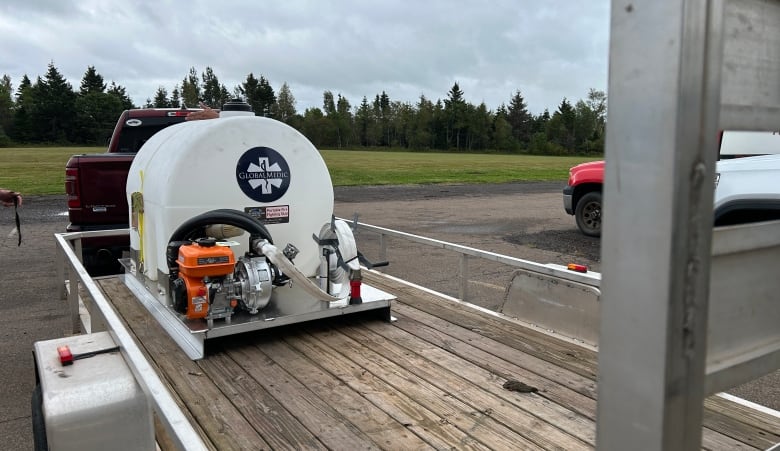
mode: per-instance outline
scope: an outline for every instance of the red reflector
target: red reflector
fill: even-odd
[[[583,273],[586,273],[588,270],[587,266],[583,265],[571,263],[567,265],[567,269],[570,270]]]
[[[188,111],[169,111],[171,112],[167,112],[167,116],[172,117],[185,117],[189,115],[191,113]]]
[[[57,353],[58,351],[60,363],[64,366],[71,365],[73,362],[73,356],[68,346],[62,346],[57,348]]]

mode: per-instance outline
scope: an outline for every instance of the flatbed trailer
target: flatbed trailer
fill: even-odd
[[[81,296],[91,311],[82,308],[79,322],[93,331],[107,329],[122,342],[123,353],[136,346],[144,363],[132,365],[140,380],[158,379],[176,405],[161,406],[154,400],[156,440],[161,449],[591,449],[596,447],[597,392],[597,353],[594,347],[375,271],[365,271],[363,281],[398,297],[392,303],[392,323],[367,314],[292,325],[208,341],[206,357],[193,362],[149,313],[123,281],[124,275],[89,279],[76,262],[71,269],[71,280],[82,279]],[[780,442],[780,416],[775,412],[722,394],[705,399],[701,449],[716,450],[751,449],[765,450]],[[170,418],[171,410],[178,410],[173,417],[186,418],[187,428]],[[182,430],[191,428],[195,435],[182,434]],[[137,359],[130,350],[127,360]]]
[[[365,280],[397,296],[390,307],[397,322],[334,318],[324,322],[298,324],[217,340],[201,361],[189,361],[116,277],[94,280],[76,263],[68,272],[71,301],[83,289],[97,308],[90,312],[90,330],[108,330],[154,409],[157,441],[162,449],[369,448],[603,449],[607,450],[778,449],[780,426],[776,412],[714,394],[780,368],[780,308],[775,264],[780,246],[780,221],[713,231],[711,217],[717,129],[773,131],[780,119],[780,3],[776,0],[719,1],[667,0],[656,2],[612,2],[609,104],[604,201],[612,213],[605,218],[602,246],[604,281],[599,280],[599,353],[581,343],[548,334],[525,323],[469,306],[377,273],[366,273]],[[61,246],[70,260],[81,250]],[[73,306],[74,325],[80,312]]]

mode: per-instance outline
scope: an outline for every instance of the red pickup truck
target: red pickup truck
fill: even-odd
[[[99,154],[82,154],[72,156],[67,163],[65,185],[70,223],[66,230],[70,232],[128,228],[128,207],[126,199],[126,182],[131,163],[137,152],[152,135],[163,128],[183,122],[190,113],[200,109],[173,109],[151,108],[126,110],[120,115],[112,135],[107,152]],[[83,245],[84,265],[93,276],[120,272],[118,260],[129,247],[128,239],[109,237],[84,240]]]
[[[604,178],[604,160],[585,163],[570,168],[568,183],[563,192],[564,208],[567,213],[575,216],[576,223],[581,232],[588,236],[600,236],[601,228],[602,198],[602,189]]]

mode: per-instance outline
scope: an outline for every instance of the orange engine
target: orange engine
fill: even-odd
[[[179,278],[183,280],[186,288],[186,296],[187,300],[186,315],[188,319],[204,318],[209,314],[210,300],[209,286],[204,281],[204,277],[215,279],[223,278],[233,273],[235,265],[235,258],[231,248],[224,246],[217,246],[213,240],[204,240],[196,243],[180,246],[178,256]]]

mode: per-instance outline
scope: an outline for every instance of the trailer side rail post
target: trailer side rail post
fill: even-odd
[[[79,281],[77,272],[73,266],[69,266],[67,270],[68,274],[68,291],[67,300],[71,317],[71,331],[73,334],[77,334],[81,333],[79,310]]]
[[[469,256],[466,254],[461,254],[460,261],[460,268],[459,275],[460,273],[459,295],[460,299],[468,303],[469,268],[468,264]]]
[[[379,260],[382,261],[387,261],[387,237],[384,233],[380,233],[379,236]]]
[[[55,242],[55,261],[56,275],[58,283],[58,291],[57,295],[59,300],[67,301],[67,289],[66,285],[67,281],[66,276],[66,271],[65,258],[64,253],[59,246]]]

